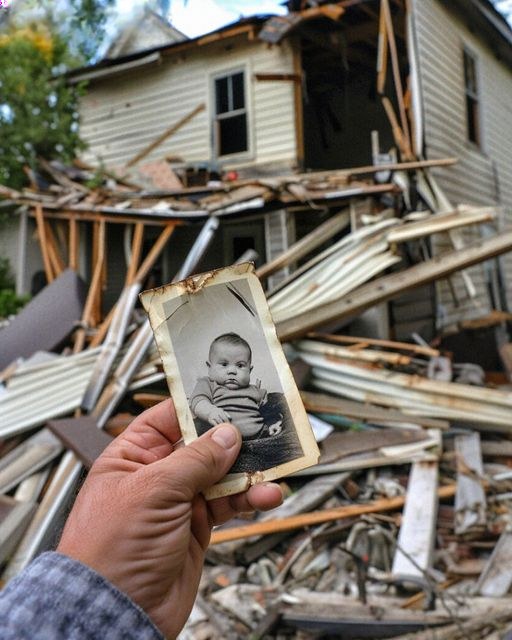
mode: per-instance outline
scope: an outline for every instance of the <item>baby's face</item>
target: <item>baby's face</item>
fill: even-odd
[[[223,343],[214,344],[210,356],[210,362],[207,362],[209,378],[220,385],[232,390],[247,387],[250,381],[250,375],[252,368],[249,350],[242,345],[235,345]]]

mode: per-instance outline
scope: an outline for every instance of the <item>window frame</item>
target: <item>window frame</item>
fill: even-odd
[[[483,150],[482,113],[482,109],[480,83],[479,60],[477,54],[467,46],[463,44],[462,51],[462,62],[464,97],[464,101],[466,124],[465,134],[467,142],[480,150]],[[475,87],[471,87],[468,79],[469,71],[467,61],[470,61],[473,67],[473,76]],[[472,138],[472,132],[474,132],[474,136]]]
[[[217,71],[211,75],[210,85],[211,89],[211,115],[212,143],[213,155],[215,159],[222,163],[240,159],[241,160],[252,157],[253,153],[250,98],[249,89],[249,71],[246,65],[243,65]],[[246,122],[247,141],[246,150],[220,155],[220,141],[218,121],[245,114]],[[231,77],[239,73],[243,73],[243,87],[244,107],[220,114],[217,113],[217,99],[216,82],[221,79]]]

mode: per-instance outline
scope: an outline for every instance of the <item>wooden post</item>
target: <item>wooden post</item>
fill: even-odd
[[[173,222],[165,226],[148,254],[135,274],[133,280],[136,281],[141,282],[146,278],[174,230],[177,224]]]
[[[133,277],[131,284],[135,282],[140,282],[146,277],[175,228],[180,223],[172,222],[165,226],[157,240],[146,258]],[[91,348],[101,344],[107,332],[117,306],[115,304],[102,323],[91,342]]]
[[[101,219],[95,234],[95,241],[96,247],[92,254],[96,256],[92,278],[82,316],[82,326],[76,333],[74,347],[74,354],[80,351],[84,348],[85,340],[86,328],[93,320],[94,307],[97,302],[98,290],[101,285],[101,280],[103,269],[103,263],[105,248],[105,222]]]
[[[411,146],[408,121],[405,107],[403,87],[401,79],[398,56],[391,14],[388,0],[381,0],[381,5],[383,10],[384,18],[386,25],[387,37],[391,59],[394,80],[397,99],[400,113],[401,127],[407,151],[407,157],[412,158]]]
[[[407,157],[408,153],[407,141],[398,121],[391,102],[386,96],[382,96],[381,100],[391,125],[394,138],[396,143],[399,148],[402,155]]]
[[[93,240],[93,254],[94,276],[98,268],[99,274],[96,281],[93,275],[93,281],[95,282],[94,293],[88,323],[91,326],[96,326],[100,320],[101,314],[101,309],[102,291],[105,278],[105,222],[103,220],[94,223]]]
[[[302,70],[302,64],[301,53],[297,43],[293,48],[293,63],[294,75],[299,79],[293,83],[294,103],[294,114],[296,145],[296,156],[297,164],[303,171],[305,154],[304,145],[304,133],[303,110],[302,79],[303,75]]]
[[[78,223],[75,215],[71,215],[69,222],[69,234],[68,257],[68,263],[70,268],[78,272],[78,263],[79,241],[79,234]]]
[[[134,282],[135,277],[139,263],[142,250],[144,230],[144,222],[137,222],[134,226],[130,262],[127,271],[125,282],[128,285]]]
[[[384,92],[386,81],[388,58],[388,44],[384,7],[382,2],[380,7],[379,24],[378,48],[377,67],[377,93],[382,96]]]
[[[49,221],[45,221],[45,232],[47,243],[48,252],[53,271],[56,277],[62,273],[65,268],[65,264],[63,259],[60,253],[57,245],[57,241],[54,234]]]
[[[16,294],[20,296],[25,294],[27,292],[25,283],[26,267],[27,242],[28,220],[28,214],[26,208],[22,207],[19,218],[18,245],[17,267],[16,280]]]
[[[36,204],[35,209],[35,213],[39,240],[47,282],[50,283],[54,280],[54,274],[48,250],[48,245],[46,235],[46,230],[42,207],[40,204]]]

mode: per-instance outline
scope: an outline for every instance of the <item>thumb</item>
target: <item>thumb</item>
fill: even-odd
[[[166,487],[174,496],[178,495],[181,501],[190,501],[199,493],[204,491],[218,482],[224,477],[234,462],[239,452],[241,445],[241,434],[234,425],[225,423],[209,430],[195,441],[175,451],[165,458],[151,465],[159,478],[165,482]]]

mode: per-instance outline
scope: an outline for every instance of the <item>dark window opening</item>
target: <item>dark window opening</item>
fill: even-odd
[[[244,77],[244,71],[232,74],[215,79],[215,123],[216,127],[215,134],[217,156],[223,156],[248,151],[248,132]]]
[[[467,135],[469,140],[480,147],[479,106],[479,95],[477,77],[476,58],[465,49],[463,56],[464,64],[464,73],[465,93],[466,105],[467,127]]]
[[[232,245],[231,249],[233,257],[236,260],[249,250],[256,250],[256,239],[252,236],[237,236],[232,239]]]

